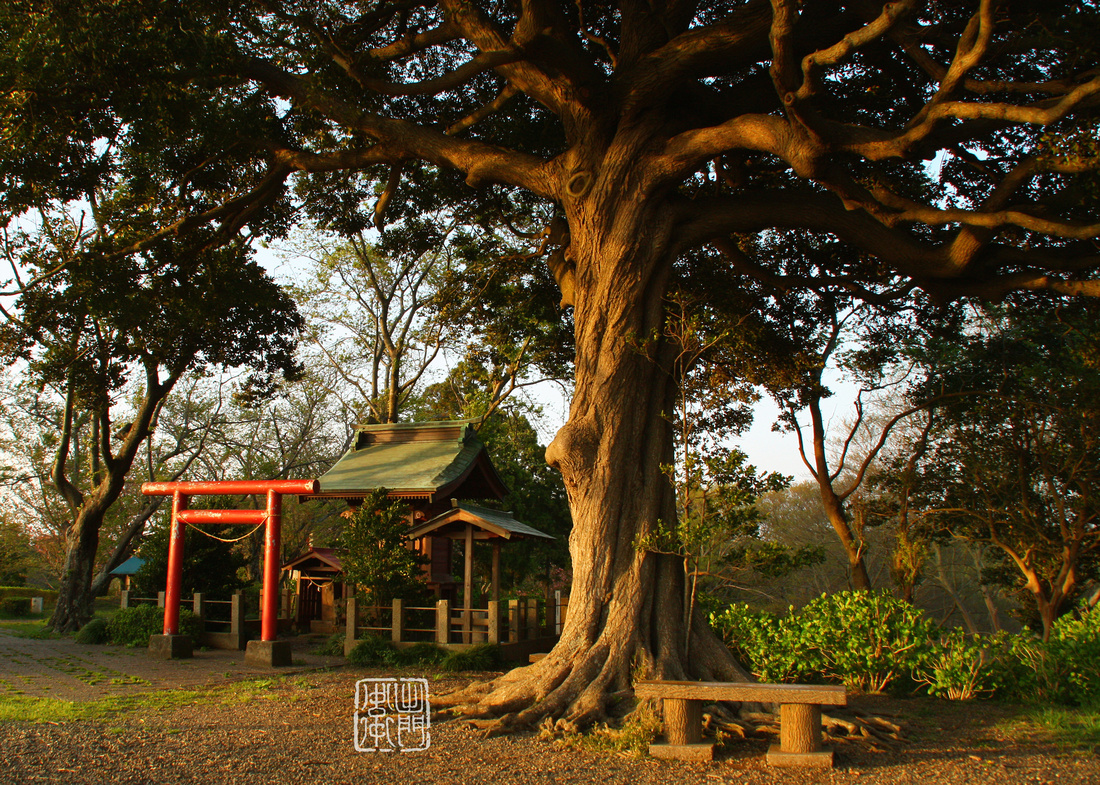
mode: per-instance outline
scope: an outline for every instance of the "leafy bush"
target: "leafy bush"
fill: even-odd
[[[1028,633],[975,636],[956,629],[940,636],[934,624],[911,605],[882,592],[844,592],[821,597],[782,618],[744,605],[733,605],[711,616],[712,624],[755,676],[765,681],[790,682],[827,679],[841,681],[852,690],[878,690],[908,682],[931,695],[962,700],[996,695],[1018,700],[1083,705],[1100,701],[1100,608],[1067,615],[1055,622],[1049,641],[1045,643]]]
[[[91,644],[103,644],[109,642],[108,624],[107,620],[100,618],[93,618],[80,629],[74,638],[77,643],[88,645]]]
[[[863,691],[881,691],[901,677],[907,678],[930,655],[936,626],[911,605],[884,592],[845,592],[823,595],[801,609],[781,618],[743,605],[734,605],[712,616],[712,622],[733,650],[742,657],[752,672],[763,681],[782,682],[833,680],[842,682],[851,689]]]
[[[1016,681],[1019,662],[1014,650],[1016,643],[1014,636],[1003,633],[991,636],[972,635],[957,628],[942,636],[932,646],[928,656],[914,669],[913,680],[924,685],[930,695],[955,700],[966,700],[1006,693]]]
[[[390,666],[441,665],[451,656],[446,650],[432,643],[425,642],[399,649],[388,639],[375,635],[367,635],[359,640],[348,656],[348,660],[354,664],[365,666]],[[476,668],[450,668],[454,670],[463,670]]]
[[[31,601],[29,598],[15,597],[4,597],[0,602],[0,616],[11,617],[24,617],[30,615],[31,605]]]
[[[1014,654],[1020,665],[1015,674],[1016,678],[1010,693],[1019,698],[1076,705],[1084,705],[1100,700],[1100,607],[1074,614],[1067,614],[1054,622],[1048,642],[1022,635],[1015,643]]]
[[[54,589],[36,587],[18,586],[0,586],[0,598],[15,597],[24,597],[28,598],[37,597],[43,597],[45,605],[51,605],[56,603],[58,592]]]
[[[365,666],[396,665],[398,651],[391,641],[376,635],[366,635],[358,641],[347,657],[350,662],[357,665]]]
[[[868,692],[880,692],[900,676],[909,677],[931,653],[937,625],[914,606],[885,592],[844,592],[821,596],[799,610],[801,654],[809,670],[840,680],[850,689]]]
[[[139,647],[148,645],[150,636],[161,633],[163,629],[163,608],[150,605],[141,605],[119,610],[107,623],[107,630],[111,642],[116,644]],[[201,633],[201,621],[189,610],[181,607],[179,619],[180,633],[189,636],[196,641]]]
[[[439,664],[441,669],[447,671],[461,671],[474,670],[481,671],[499,669],[502,659],[499,645],[486,643],[475,645],[465,650],[448,652]]]
[[[427,665],[439,665],[447,656],[447,651],[434,643],[420,642],[406,648],[398,650],[398,655],[403,664],[414,665],[420,664]]]
[[[345,638],[345,634],[341,632],[337,632],[328,637],[323,643],[314,648],[313,652],[318,655],[325,656],[343,656],[343,646]]]
[[[776,683],[787,683],[801,680],[805,670],[798,657],[797,634],[796,625],[790,623],[789,618],[781,618],[767,611],[753,609],[746,604],[732,604],[723,611],[711,614],[711,623],[742,662],[760,681]]]

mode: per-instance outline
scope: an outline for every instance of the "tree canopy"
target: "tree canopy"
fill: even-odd
[[[733,0],[702,3],[492,2],[235,2],[132,0],[58,5],[40,0],[14,0],[0,9],[0,206],[13,215],[51,201],[86,199],[106,181],[152,171],[156,188],[137,190],[160,209],[113,252],[118,259],[170,238],[199,248],[244,236],[281,234],[298,208],[337,232],[406,227],[416,216],[444,210],[462,225],[498,224],[527,242],[529,262],[543,258],[573,316],[576,385],[568,422],[548,448],[547,460],[562,472],[573,518],[574,601],[560,644],[541,661],[478,698],[478,711],[525,725],[549,715],[592,722],[638,668],[662,677],[737,678],[745,675],[699,618],[682,621],[683,565],[673,557],[639,551],[634,544],[675,513],[675,494],[660,469],[672,460],[671,411],[677,385],[674,348],[663,338],[669,289],[708,266],[737,272],[772,290],[837,285],[886,299],[920,289],[933,298],[998,297],[1019,288],[1059,295],[1097,294],[1096,214],[1098,9],[1094,2],[803,0]],[[760,249],[791,229],[813,233],[851,248],[806,277]],[[855,254],[866,262],[855,270],[843,262]]]

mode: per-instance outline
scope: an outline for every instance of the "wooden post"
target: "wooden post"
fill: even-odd
[[[465,530],[464,557],[464,590],[463,605],[465,609],[463,613],[463,643],[469,644],[472,640],[472,611],[474,607],[473,588],[473,528],[472,524],[467,523]]]
[[[525,597],[518,598],[518,616],[517,620],[518,636],[518,640],[528,640],[527,622],[528,616],[528,604],[529,600]]]
[[[438,600],[436,607],[436,643],[442,645],[450,643],[450,627],[451,623],[450,616],[450,602],[447,600]]]
[[[247,646],[247,632],[245,622],[245,598],[243,592],[239,591],[232,596],[231,603],[230,633],[235,637],[238,650],[245,650]]]
[[[403,639],[404,611],[402,599],[393,599],[392,604],[391,639],[392,643],[401,643]]]
[[[203,593],[195,592],[193,595],[192,611],[199,621],[201,630],[205,618],[204,597]]]
[[[488,602],[488,624],[487,639],[490,644],[499,644],[501,640],[500,632],[501,620],[500,602],[496,600],[492,600]]]
[[[359,598],[353,595],[347,598],[346,603],[345,634],[345,647],[346,651],[350,651],[350,647],[354,647],[357,637],[357,631],[359,611]]]
[[[530,640],[538,639],[539,635],[539,607],[541,601],[537,598],[529,598],[527,601],[527,617],[526,621],[527,631],[526,638]]]
[[[564,619],[562,600],[562,590],[554,590],[554,609],[553,620],[554,628],[553,635],[560,636]]]
[[[492,572],[491,576],[492,592],[491,599],[494,601],[499,601],[500,569],[501,547],[501,541],[499,537],[492,540]]]
[[[165,606],[165,591],[159,591],[157,597],[157,607],[164,608]]]
[[[163,623],[163,635],[179,635],[179,609],[181,596],[183,553],[185,538],[185,524],[179,520],[180,513],[188,507],[188,497],[176,491],[173,495],[172,512],[169,535],[166,593],[158,596],[158,606],[164,608]]]
[[[519,600],[513,599],[508,601],[508,643],[515,643],[519,642],[520,638],[521,614],[520,616]]]
[[[663,702],[663,710],[666,740],[669,744],[679,746],[701,743],[702,705],[700,701],[694,700],[675,699],[665,698]]]
[[[130,590],[122,590],[120,594],[120,608],[123,609],[130,607]]]
[[[278,632],[278,615],[279,593],[278,583],[281,576],[280,564],[281,556],[281,493],[268,489],[267,494],[267,520],[265,526],[265,537],[262,581],[264,597],[261,606],[261,641],[276,641]]]

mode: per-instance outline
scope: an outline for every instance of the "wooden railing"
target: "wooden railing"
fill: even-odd
[[[260,629],[259,615],[247,615],[248,603],[244,592],[236,592],[230,600],[207,600],[202,593],[194,593],[191,599],[181,598],[180,605],[192,610],[201,620],[202,629],[201,638],[194,644],[223,649],[245,650],[248,639],[258,636]],[[121,593],[120,604],[122,608],[133,607],[137,605],[155,603],[160,607],[164,606],[165,592],[159,592],[157,598],[143,598],[132,596],[128,590]],[[289,592],[283,592],[281,598],[279,619],[280,625],[292,618],[288,615],[292,607]]]
[[[346,599],[345,630],[345,649],[349,649],[364,634],[373,633],[388,637],[397,645],[428,641],[445,646],[465,646],[481,643],[504,644],[548,639],[560,635],[569,599],[557,591],[553,600],[549,602],[540,598],[523,598],[504,601],[489,601],[486,608],[453,607],[448,600],[440,600],[433,606],[407,606],[403,600],[395,599],[390,606],[366,606],[355,596]]]

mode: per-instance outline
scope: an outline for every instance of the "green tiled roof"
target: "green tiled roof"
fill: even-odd
[[[515,519],[510,512],[489,509],[460,501],[455,501],[454,507],[465,511],[505,530],[516,535],[536,537],[548,539],[557,539],[551,535],[536,529]]]
[[[365,493],[378,488],[386,488],[393,492],[431,494],[452,484],[469,472],[485,449],[466,421],[450,423],[420,423],[379,426],[359,426],[355,446],[343,455],[331,469],[319,478],[320,494]]]

